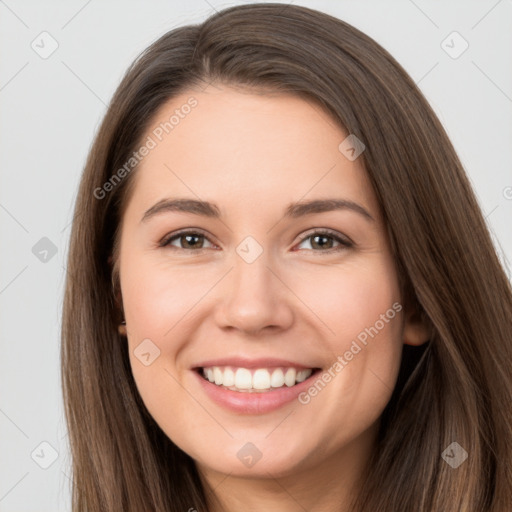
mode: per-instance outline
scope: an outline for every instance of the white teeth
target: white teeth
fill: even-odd
[[[282,370],[281,369],[277,369],[272,373],[271,380],[271,386],[275,388],[278,388],[283,386],[285,382],[284,374]]]
[[[279,388],[285,386],[290,387],[307,379],[312,373],[313,369],[298,370],[294,368],[282,368],[270,369],[260,368],[252,371],[244,368],[222,367],[210,367],[202,369],[202,373],[206,379],[215,384],[221,386],[237,391],[262,391]]]
[[[264,369],[259,369],[255,371],[255,372],[252,378],[252,387],[255,389],[270,389],[270,375],[268,371]]]
[[[215,384],[219,385],[223,383],[223,373],[219,367],[214,367],[213,370],[213,372]]]
[[[293,386],[295,384],[296,374],[296,370],[292,368],[289,368],[286,372],[284,379],[285,379],[285,384],[289,387]]]
[[[312,373],[311,370],[302,370],[297,372],[296,379],[297,383],[302,382],[308,378],[311,374]]]
[[[252,386],[252,379],[251,372],[247,369],[242,368],[238,368],[235,375],[235,387],[239,389],[250,389]]]
[[[222,384],[227,387],[234,386],[235,384],[235,374],[231,368],[226,368],[224,371]]]

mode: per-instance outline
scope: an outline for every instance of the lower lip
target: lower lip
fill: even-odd
[[[297,398],[299,394],[307,389],[311,384],[312,379],[316,378],[318,370],[310,375],[306,380],[291,387],[284,386],[276,390],[260,392],[241,392],[233,391],[210,382],[201,376],[198,371],[193,371],[208,397],[221,406],[235,412],[245,414],[263,414],[276,410]]]

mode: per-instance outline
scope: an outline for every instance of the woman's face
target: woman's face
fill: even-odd
[[[163,106],[144,137],[134,189],[123,218],[120,251],[120,279],[132,371],[142,399],[161,429],[205,470],[244,476],[285,475],[330,461],[360,460],[370,453],[381,414],[395,386],[402,348],[407,332],[394,263],[377,202],[352,140],[346,135],[320,107],[292,95],[273,96],[210,86],[203,92],[189,90]],[[170,201],[183,200],[181,209]]]

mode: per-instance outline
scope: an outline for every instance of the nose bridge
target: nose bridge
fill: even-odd
[[[271,260],[271,251],[264,249],[261,244],[251,237],[247,237],[236,248],[232,263],[232,269],[226,282],[227,288],[221,308],[221,321],[225,326],[229,325],[240,330],[255,332],[269,326],[284,326],[290,321],[292,316],[286,296],[286,289],[271,269],[274,265]]]
[[[242,243],[237,249],[237,253],[233,260],[233,269],[232,273],[233,287],[233,292],[237,294],[240,300],[244,296],[255,296],[258,294],[271,294],[272,282],[272,274],[269,269],[271,264],[268,251],[263,251],[259,254],[255,254],[255,247],[248,247],[246,243]]]

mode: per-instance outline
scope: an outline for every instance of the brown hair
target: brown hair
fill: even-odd
[[[136,168],[100,200],[94,194],[131,156],[160,106],[186,89],[213,81],[305,96],[330,113],[340,126],[366,143],[361,157],[378,199],[394,249],[406,307],[414,307],[430,323],[432,335],[418,362],[400,378],[383,416],[379,440],[354,511],[405,512],[502,512],[512,504],[512,292],[461,164],[443,128],[416,85],[398,63],[375,41],[341,20],[307,8],[281,4],[253,4],[224,9],[199,25],[176,28],[155,41],[130,67],[115,94],[92,147],[81,180],[71,234],[62,328],[62,383],[73,465],[73,511],[159,511],[208,510],[208,495],[193,460],[168,439],[149,414],[140,398],[131,372],[126,342],[118,336],[119,311],[112,283],[118,280],[108,259],[114,257],[119,228]],[[469,453],[467,460],[455,470],[441,458],[442,451],[455,441]],[[412,364],[404,352],[402,368]]]

